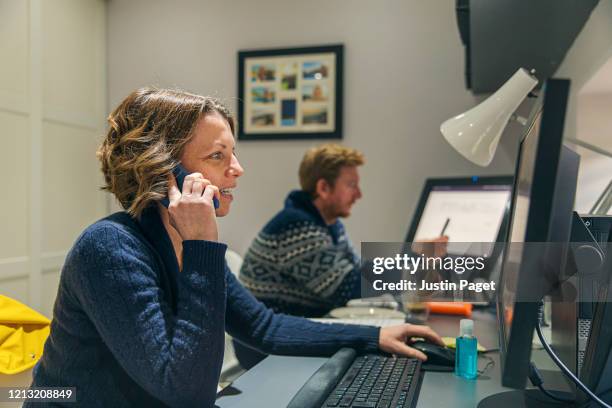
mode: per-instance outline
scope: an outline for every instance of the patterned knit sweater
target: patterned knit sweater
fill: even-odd
[[[349,299],[360,297],[360,285],[359,258],[354,251],[340,221],[330,225],[326,224],[308,193],[301,191],[291,191],[285,202],[285,206],[263,229],[254,240],[247,252],[240,273],[240,278],[244,285],[260,300],[275,311],[299,316],[316,317],[323,316],[333,308],[344,305]]]

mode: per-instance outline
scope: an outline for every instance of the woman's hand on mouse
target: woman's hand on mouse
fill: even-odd
[[[420,325],[402,324],[397,326],[381,327],[379,337],[379,350],[392,354],[415,358],[423,361],[427,361],[427,356],[420,351],[407,345],[408,340],[414,337],[420,337],[432,343],[445,346],[440,336],[428,326]]]

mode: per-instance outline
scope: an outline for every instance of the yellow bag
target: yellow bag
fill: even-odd
[[[0,374],[15,374],[31,368],[35,365],[42,355],[44,344],[49,334],[51,321],[42,315],[19,302],[0,294]]]

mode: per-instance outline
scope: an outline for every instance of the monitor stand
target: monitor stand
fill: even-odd
[[[555,401],[536,389],[530,389],[526,390],[514,390],[491,395],[480,401],[477,408],[538,408],[557,408],[581,406],[581,403],[576,404],[572,403],[564,403]],[[571,393],[558,391],[549,391],[553,394],[562,398],[575,398]]]

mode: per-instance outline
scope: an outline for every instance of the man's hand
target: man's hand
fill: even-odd
[[[427,326],[406,324],[380,328],[379,343],[379,349],[387,353],[409,357],[413,357],[423,361],[427,360],[426,355],[420,351],[413,348],[407,345],[407,341],[414,337],[423,338],[432,343],[445,346],[440,336]]]
[[[449,237],[445,235],[435,238],[431,239],[427,239],[416,241],[412,244],[412,251],[418,254],[431,257],[443,257],[447,255],[447,249]]]

